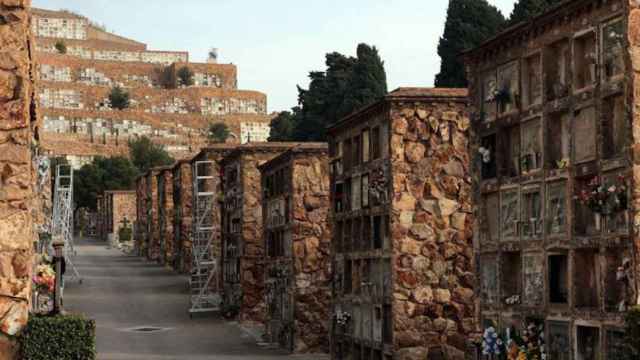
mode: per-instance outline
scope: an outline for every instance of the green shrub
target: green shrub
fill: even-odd
[[[80,315],[58,315],[56,316],[32,316],[29,320],[27,325],[19,337],[21,355],[20,359],[27,360],[92,360],[96,358],[95,334],[95,322]]]
[[[67,48],[65,43],[61,40],[57,41],[54,45],[59,54],[66,54],[67,52]]]
[[[194,83],[194,74],[192,70],[188,67],[184,66],[177,71],[177,76],[179,80],[180,85],[187,86],[192,86]]]
[[[120,243],[121,242],[126,242],[131,240],[132,236],[132,228],[127,226],[125,227],[120,227],[118,233]]]
[[[625,335],[626,343],[629,349],[628,353],[628,359],[640,359],[640,306],[637,306],[630,309],[627,313],[625,319]]]
[[[129,93],[124,90],[118,86],[111,89],[111,91],[108,98],[112,108],[114,109],[123,110],[129,107],[130,103],[130,98]]]

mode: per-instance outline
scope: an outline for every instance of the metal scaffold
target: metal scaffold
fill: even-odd
[[[191,294],[191,304],[190,313],[206,312],[219,310],[220,302],[220,296],[216,292],[218,279],[217,274],[217,262],[213,254],[212,244],[215,236],[214,225],[214,206],[216,199],[214,170],[213,161],[197,161],[194,166],[193,220],[192,263],[190,282]]]
[[[53,240],[63,241],[64,245],[64,256],[67,264],[71,270],[72,278],[82,282],[81,276],[73,263],[72,259],[76,254],[74,247],[73,236],[73,168],[69,165],[58,165],[56,168],[56,173],[54,195],[54,203],[52,227],[51,232]]]

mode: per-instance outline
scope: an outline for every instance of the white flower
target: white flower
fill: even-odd
[[[616,191],[616,187],[615,185],[610,187],[609,188],[608,190],[610,193],[614,193]]]

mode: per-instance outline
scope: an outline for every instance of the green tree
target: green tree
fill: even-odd
[[[187,86],[192,86],[194,83],[194,74],[192,70],[188,67],[187,66],[183,66],[177,71],[177,75],[179,82],[180,85]]]
[[[293,141],[293,131],[297,117],[297,113],[300,111],[300,107],[295,107],[290,111],[284,111],[280,112],[277,116],[272,119],[270,123],[270,135],[268,141],[274,142],[275,141]]]
[[[65,43],[61,40],[58,40],[55,44],[54,46],[58,53],[62,54],[66,54],[67,52],[67,47]]]
[[[365,44],[359,44],[357,48],[357,57],[349,57],[336,52],[327,54],[325,61],[326,71],[313,71],[309,73],[310,82],[308,90],[298,87],[298,95],[299,111],[294,111],[294,125],[292,133],[294,141],[322,141],[326,139],[325,128],[343,117],[377,100],[386,94],[387,89],[384,65],[376,48]]]
[[[129,93],[124,90],[118,86],[112,88],[108,98],[112,108],[114,109],[123,110],[129,107],[130,101]]]
[[[136,175],[138,171],[128,158],[120,156],[108,158],[97,157],[90,163],[83,166],[74,173],[74,198],[77,208],[85,207],[94,210],[96,209],[96,202],[97,196],[108,190],[130,190],[134,188]]]
[[[225,143],[227,139],[230,135],[229,127],[223,122],[217,122],[209,125],[208,132],[208,137],[210,141],[217,143]]]
[[[562,1],[563,0],[518,0],[515,4],[512,12],[508,21],[509,25],[513,25],[523,21],[529,20],[531,18],[542,13],[554,5]]]
[[[174,161],[170,154],[159,145],[155,144],[146,136],[142,136],[135,139],[130,139],[128,144],[131,161],[140,173],[145,173],[152,167],[171,165]]]
[[[498,9],[490,4],[485,0],[450,0],[447,15],[443,36],[439,39],[438,54],[441,59],[441,68],[435,79],[435,87],[466,87],[467,83],[464,66],[460,58],[460,53],[479,45],[485,40],[496,34],[505,24],[505,19]]]

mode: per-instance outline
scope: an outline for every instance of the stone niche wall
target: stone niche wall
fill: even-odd
[[[331,294],[330,285],[330,259],[329,255],[331,238],[327,217],[329,209],[329,170],[326,144],[304,144],[286,152],[261,166],[263,195],[262,202],[262,211],[264,228],[263,239],[265,250],[265,301],[267,308],[265,323],[270,342],[275,343],[287,350],[297,353],[308,353],[329,352],[328,332]]]
[[[192,244],[191,240],[193,221],[192,207],[193,195],[193,184],[192,169],[190,164],[190,160],[177,161],[173,169],[173,192],[174,214],[173,219],[174,239],[176,255],[176,260],[173,264],[174,268],[183,273],[189,273],[191,269]]]
[[[466,90],[459,89],[400,88],[388,94],[384,100],[342,120],[329,130],[332,173],[333,281],[332,358],[411,359],[464,359],[468,336],[475,330],[473,293],[474,281],[472,230],[471,182],[469,176],[468,129],[470,124],[466,107]]]
[[[34,135],[39,125],[35,111],[34,80],[31,74],[35,73],[34,65],[31,58],[29,0],[0,0],[0,72],[0,166],[2,174],[0,180],[0,359],[17,359],[17,346],[14,338],[27,323],[30,300],[33,259],[33,243],[36,239],[33,216],[40,210],[34,208],[37,195],[34,191],[36,178],[31,147],[38,142]]]
[[[224,178],[223,185],[224,200],[223,204],[222,249],[222,260],[223,301],[226,306],[238,306],[240,321],[263,322],[265,317],[264,288],[264,266],[262,262],[265,250],[262,241],[262,210],[261,203],[262,191],[258,166],[292,147],[296,143],[241,144],[221,161]]]
[[[112,197],[111,205],[112,203],[112,228],[111,230],[114,235],[114,240],[119,242],[119,231],[125,224],[125,218],[126,220],[126,225],[134,231],[134,225],[137,219],[136,202],[136,191],[114,191],[106,193]]]
[[[466,59],[472,104],[473,131],[471,151],[473,158],[474,198],[478,214],[474,232],[478,273],[477,292],[481,330],[489,326],[510,327],[520,332],[532,323],[542,325],[550,340],[544,345],[552,358],[618,359],[624,324],[625,309],[638,303],[638,264],[637,216],[638,202],[636,95],[635,78],[638,25],[638,5],[632,0],[594,2],[570,1],[542,16],[540,20],[501,35],[493,41],[468,53]],[[579,199],[584,190],[587,196],[595,183],[616,191],[615,199],[608,193],[603,207],[590,206]],[[531,100],[517,89],[536,83]],[[530,65],[536,56],[542,56],[542,63],[529,69]],[[492,88],[500,90],[501,96],[490,96]]]
[[[158,194],[158,229],[160,248],[160,260],[162,264],[167,264],[172,265],[176,254],[175,249],[173,229],[173,213],[174,209],[173,194],[173,174],[171,166],[160,169],[157,176]]]
[[[136,222],[135,231],[136,237],[135,241],[138,254],[147,254],[147,246],[149,237],[148,230],[147,207],[147,185],[146,183],[147,179],[146,175],[141,175],[136,178]]]
[[[146,174],[146,193],[145,197],[146,201],[147,240],[146,253],[147,258],[151,260],[160,260],[159,224],[158,189],[157,175],[159,173],[157,169],[151,169]]]

